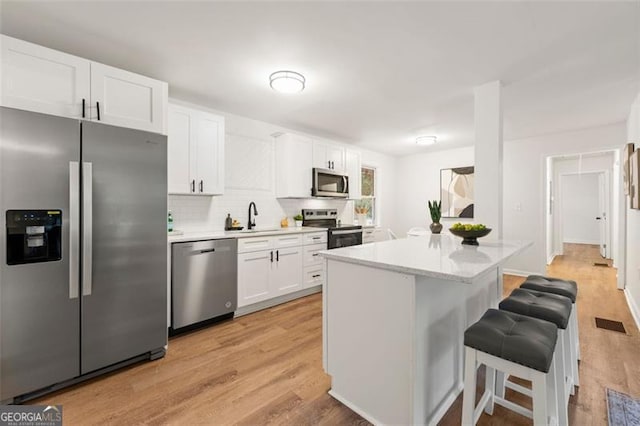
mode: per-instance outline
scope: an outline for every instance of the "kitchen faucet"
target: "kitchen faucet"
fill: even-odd
[[[257,208],[255,202],[251,201],[249,205],[248,216],[248,224],[247,229],[250,230],[256,226],[255,221],[255,216],[253,222],[252,219],[252,211],[251,207],[253,206],[253,215],[256,216],[258,215]]]

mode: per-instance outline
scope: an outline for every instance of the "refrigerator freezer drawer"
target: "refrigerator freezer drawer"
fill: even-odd
[[[174,330],[214,318],[226,314],[234,312],[237,307],[237,239],[232,239],[214,240],[173,244],[172,249],[172,326]]]

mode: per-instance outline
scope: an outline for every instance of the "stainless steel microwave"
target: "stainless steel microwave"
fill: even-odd
[[[348,176],[330,169],[313,168],[313,175],[312,196],[321,197],[344,198],[348,198],[349,182]]]

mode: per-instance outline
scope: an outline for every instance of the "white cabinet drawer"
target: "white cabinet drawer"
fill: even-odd
[[[319,265],[323,265],[323,259],[318,253],[323,250],[326,250],[326,244],[319,244],[312,245],[304,246],[304,267]]]
[[[325,231],[321,232],[317,232],[304,234],[304,245],[323,243],[326,245],[327,241],[327,233],[328,232]]]
[[[324,265],[314,267],[308,267],[304,269],[304,280],[303,285],[305,289],[323,284],[325,276]]]
[[[368,243],[375,242],[376,240],[376,233],[375,235],[376,229],[374,228],[367,228],[363,229],[363,243]]]
[[[268,237],[242,238],[238,239],[238,253],[252,252],[254,251],[267,250],[272,248],[272,238],[267,236]]]
[[[276,248],[289,247],[302,246],[302,242],[303,240],[301,234],[295,234],[291,235],[285,235],[273,237],[273,247]]]

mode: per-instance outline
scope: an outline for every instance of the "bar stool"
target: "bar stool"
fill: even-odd
[[[462,425],[467,426],[476,424],[483,410],[492,415],[495,401],[495,370],[532,381],[533,410],[528,410],[509,401],[499,404],[511,409],[516,408],[518,413],[524,413],[533,419],[535,426],[553,424],[557,419],[558,406],[556,389],[562,389],[562,378],[556,371],[555,349],[557,340],[557,326],[550,322],[505,311],[489,309],[479,321],[469,327],[464,334],[465,355],[464,386],[462,416]],[[485,363],[489,383],[478,405],[475,406],[477,366]]]
[[[559,425],[568,425],[568,398],[573,381],[570,376],[572,369],[568,329],[572,305],[571,301],[566,297],[554,294],[525,289],[514,289],[510,295],[499,304],[499,309],[547,321],[555,324],[558,328],[558,339],[555,356],[558,362],[556,366],[562,379],[563,388],[558,390],[558,417]],[[504,379],[502,374],[496,384],[496,396],[504,398],[504,385],[522,394],[531,396],[531,390]],[[500,404],[500,400],[496,398],[496,403]]]
[[[580,360],[579,338],[579,334],[577,316],[577,282],[570,280],[564,280],[559,278],[530,275],[520,287],[521,288],[561,295],[569,298],[572,302],[572,308],[570,320],[569,330],[571,345],[572,360],[575,360],[572,367],[572,377],[574,386],[579,386],[579,374],[577,361]],[[572,395],[575,390],[571,387]]]

